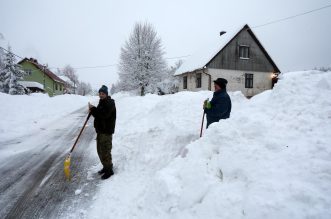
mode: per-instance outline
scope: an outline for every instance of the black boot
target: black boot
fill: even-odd
[[[99,173],[97,174],[101,175],[105,173],[105,168],[103,168],[97,172]]]
[[[111,171],[105,171],[104,175],[100,178],[103,180],[107,179],[113,175],[114,175],[114,174],[113,170],[109,170]]]

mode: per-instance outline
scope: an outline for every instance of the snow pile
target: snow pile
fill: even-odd
[[[88,101],[94,100],[96,97],[86,97],[75,95],[61,95],[50,98],[47,94],[39,94],[37,93],[29,95],[11,95],[0,93],[0,115],[2,115],[0,126],[0,137],[1,141],[12,139],[25,135],[30,134],[43,128],[47,125],[53,126],[49,122],[60,123],[64,116],[82,107],[87,106]]]
[[[146,208],[146,206],[138,205],[137,201],[148,192],[152,185],[156,173],[169,164],[176,157],[185,156],[185,146],[199,138],[202,115],[202,104],[204,100],[212,95],[211,91],[197,92],[183,92],[172,95],[159,96],[155,95],[147,95],[143,97],[131,96],[127,94],[119,94],[112,96],[116,100],[117,114],[117,118],[115,134],[113,138],[113,161],[115,165],[115,176],[101,184],[101,190],[96,196],[96,201],[90,210],[88,218],[130,218],[134,216],[137,210]],[[238,104],[247,100],[241,93],[237,92],[231,95],[234,101],[233,108],[237,109]]]
[[[118,112],[117,128],[113,144],[113,157],[117,173],[109,180],[102,182],[94,204],[89,211],[89,218],[269,218],[330,218],[331,214],[331,134],[331,81],[330,72],[306,71],[284,74],[274,90],[264,92],[248,101],[238,93],[232,93],[233,110],[230,119],[210,125],[203,138],[198,139],[202,113],[202,100],[212,96],[212,92],[201,92],[195,93],[185,92],[162,97],[151,95],[144,97],[133,97],[122,95],[115,96]]]

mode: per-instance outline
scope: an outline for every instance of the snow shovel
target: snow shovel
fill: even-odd
[[[91,115],[91,113],[89,113],[79,134],[76,140],[69,153],[64,162],[64,172],[67,180],[70,180],[70,168],[71,158],[71,154],[73,151],[83,131]]]

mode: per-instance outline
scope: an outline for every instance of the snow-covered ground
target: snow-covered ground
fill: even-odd
[[[113,161],[115,165],[115,175],[108,180],[100,181],[99,190],[93,197],[94,201],[91,207],[70,212],[84,218],[331,218],[331,72],[305,71],[284,73],[273,90],[267,91],[248,100],[239,92],[230,93],[233,105],[231,118],[211,125],[209,129],[204,131],[204,136],[199,138],[202,115],[202,103],[204,99],[212,97],[212,92],[182,92],[172,95],[161,96],[151,95],[139,97],[121,93],[113,96],[117,107],[117,121],[113,144]],[[83,106],[89,101],[97,99],[72,96],[50,98],[40,95],[27,97],[11,96],[0,94],[0,112],[3,117],[0,123],[0,138],[7,140],[36,131],[50,122],[61,122],[61,117]],[[97,165],[90,168],[88,176],[89,180],[98,177],[95,173],[101,166]],[[84,188],[77,185],[80,190],[78,196],[85,193]]]
[[[331,218],[331,72],[306,71],[283,74],[279,82],[272,91],[268,91],[247,100],[238,93],[231,93],[233,107],[231,118],[212,125],[205,133],[202,139],[198,139],[202,113],[202,103],[205,98],[213,96],[211,92],[185,92],[162,97],[151,95],[144,97],[134,97],[116,96],[118,112],[118,119],[113,149],[114,162],[118,169],[116,174],[111,180],[102,182],[94,204],[89,211],[88,218],[304,218]]]
[[[76,95],[64,95],[56,96],[51,98],[46,94],[37,93],[29,95],[14,95],[16,96],[5,94],[0,92],[0,114],[2,116],[0,124],[0,137],[1,141],[9,140],[26,134],[30,134],[31,132],[40,130],[40,128],[46,126],[51,122],[57,123],[66,122],[60,119],[66,115],[82,107],[87,106],[88,101],[93,101],[96,97],[87,97]]]

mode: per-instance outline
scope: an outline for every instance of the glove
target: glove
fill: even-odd
[[[94,106],[91,104],[90,103],[90,102],[88,102],[88,111],[91,112],[91,109],[94,107],[96,106]]]
[[[208,100],[210,99],[206,99],[204,102],[203,107],[203,109],[211,109],[211,104]]]

